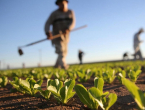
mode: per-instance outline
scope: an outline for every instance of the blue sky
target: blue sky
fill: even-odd
[[[67,63],[78,63],[78,58],[77,56],[79,48],[85,52],[84,62],[101,61],[109,60],[122,59],[122,54],[127,51],[130,53],[133,53],[133,36],[141,27],[145,29],[145,12],[144,14],[145,6],[145,0],[90,0],[92,1],[84,0],[70,0],[69,5],[70,9],[74,10],[76,18],[76,27],[78,27],[86,24],[88,27],[84,29],[71,33],[70,38],[68,54],[67,59]],[[23,61],[27,67],[33,66],[37,66],[39,61],[39,50],[41,50],[42,61],[41,62],[43,66],[48,65],[54,65],[57,57],[55,53],[55,49],[51,46],[51,42],[47,41],[25,48],[23,48],[24,54],[23,56],[19,56],[17,51],[18,47],[41,39],[46,38],[44,31],[44,25],[51,12],[57,9],[57,7],[55,4],[55,0],[0,0],[0,59],[2,63],[2,68],[9,64],[13,68],[18,67],[22,67]],[[145,42],[141,45],[142,54],[145,56]],[[139,37],[145,41],[145,35],[144,33]]]

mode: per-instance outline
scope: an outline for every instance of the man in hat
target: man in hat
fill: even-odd
[[[138,59],[137,58],[138,55],[141,61],[142,60],[143,62],[143,58],[140,50],[140,45],[143,41],[140,40],[140,34],[144,32],[143,28],[142,30],[141,28],[134,36],[134,51],[135,49],[134,60]]]
[[[66,69],[70,66],[67,65],[65,59],[66,61],[67,49],[67,48],[69,40],[69,35],[70,31],[74,28],[75,24],[75,16],[73,11],[68,9],[68,0],[57,0],[56,3],[56,4],[58,7],[58,9],[51,13],[51,14],[46,22],[45,27],[45,32],[47,36],[48,39],[51,40],[52,40],[52,44],[55,48],[55,52],[59,55],[58,56],[56,63],[54,67],[58,68],[62,68]],[[54,39],[52,39],[52,35],[56,35],[60,33],[61,32],[64,34],[58,38]],[[50,29],[51,24],[53,26],[53,30],[51,34]]]

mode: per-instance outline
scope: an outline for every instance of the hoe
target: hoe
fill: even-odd
[[[23,53],[22,48],[30,46],[41,42],[44,41],[49,40],[46,38],[41,40],[25,45],[20,47],[19,46],[18,51],[19,55],[23,55]],[[87,25],[83,25],[85,26],[82,26],[78,28],[73,29],[71,32],[81,29],[87,27]],[[59,33],[61,34],[54,35],[51,40],[59,37],[64,34],[61,32]]]

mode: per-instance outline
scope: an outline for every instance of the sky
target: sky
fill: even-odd
[[[78,58],[78,49],[82,50],[85,54],[83,58],[83,62],[92,62],[114,60],[118,60],[122,59],[123,53],[128,52],[132,55],[134,53],[133,46],[133,37],[136,32],[141,28],[145,28],[145,0],[89,0],[69,0],[68,7],[75,12],[76,22],[76,28],[85,25],[89,26],[88,27],[72,33],[70,35],[70,41],[68,47],[67,63],[70,64],[75,63],[79,63]],[[55,0],[0,0],[0,53],[1,69],[6,68],[8,64],[12,68],[21,68],[24,62],[26,67],[32,67],[37,66],[40,61],[42,66],[53,65],[55,64],[57,56],[55,53],[55,48],[52,46],[50,41],[45,41],[29,47],[23,48],[24,55],[19,56],[18,51],[18,47],[28,44],[32,42],[46,38],[44,31],[44,26],[46,21],[51,13],[58,8],[55,4]],[[142,43],[141,48],[142,53],[145,58],[145,43]],[[140,36],[145,42],[145,35],[144,33]]]

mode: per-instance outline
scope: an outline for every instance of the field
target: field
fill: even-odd
[[[135,61],[129,61],[127,62],[118,62],[110,63],[112,62],[104,63],[91,64],[79,65],[72,65],[68,70],[64,70],[54,69],[52,67],[38,68],[21,69],[13,70],[8,70],[0,71],[0,76],[1,78],[5,76],[5,80],[0,80],[1,87],[0,88],[0,110],[7,110],[11,109],[16,110],[21,109],[27,109],[36,110],[40,109],[45,110],[43,109],[52,110],[91,110],[91,107],[82,101],[78,93],[76,85],[81,84],[88,90],[89,90],[93,87],[101,91],[99,87],[97,88],[94,81],[96,77],[103,80],[104,86],[102,82],[98,83],[98,85],[103,85],[103,93],[107,92],[117,94],[117,99],[108,109],[109,102],[104,102],[104,98],[95,98],[103,102],[103,106],[105,110],[109,109],[110,110],[139,110],[139,104],[134,100],[136,99],[142,98],[137,96],[133,97],[131,90],[127,85],[126,80],[130,82],[128,84],[135,92],[136,88],[130,84],[137,86],[144,95],[144,99],[142,101],[144,104],[143,106],[145,107],[145,94],[144,94],[145,88],[145,62]],[[76,92],[66,103],[64,100],[60,100],[54,92],[53,94],[54,86],[52,89],[52,83],[50,88],[47,79],[51,79],[54,84],[53,80],[57,79],[65,85],[64,81],[67,79],[73,79],[70,81],[75,81],[68,86],[68,91],[70,86],[74,84],[75,87],[72,88],[73,94],[76,90]],[[19,80],[19,83],[13,82],[21,78],[23,81],[27,81],[33,78],[34,85],[30,82],[31,91],[29,91],[29,88],[23,87],[27,85],[25,83],[22,87],[22,84],[21,80]],[[91,103],[92,99],[94,101],[93,95],[87,99],[87,97],[82,90],[82,95]],[[47,89],[51,95],[45,94],[42,95]],[[102,110],[101,104],[95,109]],[[42,84],[36,82],[34,81],[43,80]],[[31,86],[34,86],[40,84],[39,89]],[[106,100],[109,100],[109,96],[106,94]],[[124,76],[122,77],[118,74],[120,73]],[[66,93],[66,87],[64,91]],[[15,86],[17,84],[20,86]],[[59,94],[63,96],[62,94],[61,93]]]

